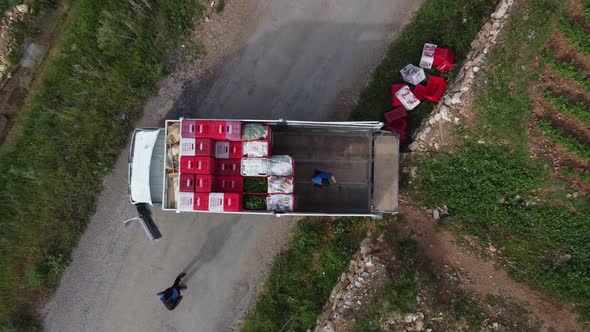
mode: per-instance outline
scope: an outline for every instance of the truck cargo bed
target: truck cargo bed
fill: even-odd
[[[273,132],[272,150],[273,154],[284,154],[292,156],[295,160],[296,174],[295,178],[296,212],[309,213],[360,213],[368,213],[370,209],[371,188],[370,183],[371,175],[372,137],[369,133],[339,132],[316,130],[306,130],[276,127]],[[336,179],[337,183],[323,188],[319,188],[312,185],[311,180],[316,169],[332,173]]]

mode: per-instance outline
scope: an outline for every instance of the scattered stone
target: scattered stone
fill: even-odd
[[[439,213],[438,209],[434,209],[432,213],[434,220],[439,220],[440,218],[440,211]]]
[[[418,331],[423,331],[424,323],[421,321],[417,321],[415,326],[415,330]]]
[[[409,323],[413,322],[413,314],[410,313],[404,316],[404,322]]]
[[[28,13],[29,8],[27,4],[20,4],[15,7],[18,12],[24,14]]]
[[[488,250],[492,253],[494,253],[498,250],[492,245],[491,244],[488,248]]]

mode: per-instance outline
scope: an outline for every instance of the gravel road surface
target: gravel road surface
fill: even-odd
[[[60,287],[45,309],[45,330],[53,331],[225,331],[237,328],[261,283],[273,256],[289,236],[293,221],[252,216],[197,215],[153,212],[163,237],[160,241],[150,242],[138,224],[132,223],[125,227],[122,222],[137,215],[127,197],[127,154],[125,150],[114,166],[113,173],[104,179],[104,189],[98,201],[97,210],[73,255],[73,261],[63,277]],[[244,26],[236,25],[235,29],[243,29],[240,47],[223,56],[222,62],[206,77],[171,86],[173,100],[160,101],[162,109],[169,107],[168,118],[182,116],[229,118],[278,118],[302,120],[344,120],[350,111],[343,99],[354,97],[367,78],[370,71],[381,59],[387,46],[421,2],[409,0],[300,0],[253,0],[254,5]],[[176,310],[169,312],[161,304],[155,294],[171,285],[177,274],[188,269],[184,299]],[[146,114],[141,125],[157,125],[157,118]],[[225,12],[231,16],[237,5],[232,1],[227,1]]]

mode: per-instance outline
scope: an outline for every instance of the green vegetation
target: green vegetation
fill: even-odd
[[[553,65],[553,70],[563,76],[572,79],[581,85],[585,91],[590,92],[590,80],[585,76],[587,76],[582,69],[578,68],[575,63],[571,62],[565,62],[557,60],[552,53],[548,51],[544,54],[543,59],[543,63]]]
[[[28,2],[29,10],[22,21],[17,21],[13,24],[12,33],[11,52],[6,57],[7,71],[10,71],[17,64],[25,39],[29,37],[33,34],[33,29],[36,19],[42,11],[55,5],[55,0],[35,0]],[[12,0],[0,0],[0,17],[3,17],[5,11],[19,4],[23,3],[22,1]]]
[[[359,240],[364,234],[354,231],[357,223],[363,223],[363,219],[354,222],[348,218],[339,218],[331,222],[306,220],[299,223],[294,238],[286,250],[276,259],[266,284],[266,291],[249,314],[244,325],[246,331],[275,331],[304,330],[312,327],[339,275],[343,272],[350,257],[355,251]],[[375,70],[371,83],[362,93],[359,105],[352,115],[352,120],[367,120],[382,119],[382,113],[392,108],[390,90],[392,84],[401,81],[399,70],[409,63],[416,64],[419,60],[424,42],[433,42],[453,49],[456,53],[456,62],[460,63],[469,51],[471,42],[481,27],[486,17],[493,11],[498,2],[490,0],[479,0],[475,1],[461,0],[444,1],[426,0],[411,23],[392,44],[383,62]],[[414,130],[424,116],[428,114],[432,108],[432,104],[424,103],[418,108],[410,113],[411,122],[410,129]],[[315,268],[311,264],[313,254],[319,255],[319,262]],[[457,68],[444,76],[448,81],[456,75]],[[321,240],[320,233],[329,240]],[[352,236],[353,242],[345,238]]]
[[[487,0],[479,0],[475,1],[463,0],[440,1],[426,0],[416,14],[411,22],[391,45],[384,60],[374,71],[369,86],[365,88],[361,94],[359,103],[352,115],[352,120],[383,120],[383,113],[391,109],[391,84],[403,82],[399,73],[403,67],[410,63],[417,65],[420,59],[424,42],[431,42],[443,47],[447,47],[455,51],[455,60],[457,64],[452,71],[444,75],[434,70],[428,72],[433,75],[443,77],[448,81],[452,80],[456,75],[461,64],[470,49],[470,44],[485,21],[497,5],[497,1]],[[427,102],[423,102],[415,109],[409,112],[408,132],[412,133],[432,110],[434,104]]]
[[[268,191],[268,187],[267,180],[266,178],[250,177],[244,177],[244,192],[249,193],[267,193]]]
[[[218,1],[215,8],[216,12],[219,13],[223,12],[223,11],[225,8],[225,0],[218,0]]]
[[[295,229],[294,235],[287,248],[276,257],[265,285],[265,290],[247,316],[244,325],[244,331],[303,331],[314,326],[315,322],[339,277],[347,267],[351,256],[355,253],[365,233],[363,226],[368,219],[356,218],[338,218],[336,219],[305,219],[298,222]]]
[[[361,318],[357,320],[351,331],[376,331],[380,330],[383,318],[388,316],[393,312],[397,312],[401,314],[410,313],[416,309],[416,297],[418,293],[419,274],[414,270],[403,270],[394,276],[380,293],[375,302],[369,306]]]
[[[54,290],[68,262],[68,258],[95,207],[95,197],[101,189],[101,177],[110,172],[112,162],[119,153],[126,139],[129,128],[120,118],[123,113],[135,120],[139,117],[144,99],[153,91],[156,80],[163,74],[166,52],[191,26],[193,16],[199,14],[203,8],[198,0],[145,1],[81,0],[72,3],[70,19],[65,26],[61,52],[47,67],[37,89],[31,92],[27,105],[30,110],[22,121],[21,135],[0,149],[0,272],[0,326],[7,327],[16,324],[28,324],[34,317],[34,306]]]
[[[567,19],[563,18],[560,25],[561,30],[565,35],[568,40],[573,44],[582,52],[590,56],[590,39],[584,27],[577,22],[571,22]]]
[[[545,119],[540,119],[538,125],[539,129],[548,137],[555,141],[560,145],[566,148],[569,152],[573,153],[581,158],[586,159],[590,159],[590,148],[584,144],[580,142],[574,137],[568,134],[564,129],[558,128],[553,127],[549,121]]]
[[[590,236],[590,224],[586,223],[590,211],[590,202],[587,197],[567,198],[572,189],[554,179],[544,167],[541,161],[530,159],[525,121],[532,111],[530,101],[525,98],[528,86],[539,77],[540,68],[535,67],[534,60],[553,29],[560,24],[559,17],[567,14],[563,2],[556,0],[532,0],[518,8],[506,31],[504,45],[491,54],[490,60],[495,69],[484,92],[474,104],[479,124],[473,129],[464,129],[460,139],[465,143],[450,154],[441,154],[420,160],[418,165],[419,173],[417,195],[426,206],[447,205],[452,213],[447,225],[456,231],[468,233],[490,241],[500,249],[508,262],[507,267],[512,276],[560,299],[576,303],[585,320],[590,322],[590,247],[587,240]],[[572,255],[572,259],[566,262],[559,262],[558,257],[564,253]],[[527,38],[533,31],[537,38]],[[479,144],[478,140],[484,140],[487,144]]]
[[[575,103],[571,103],[567,97],[561,96],[556,96],[550,92],[546,92],[545,95],[545,99],[553,104],[559,108],[560,112],[571,115],[586,124],[590,125],[590,109],[581,102]]]
[[[251,195],[245,194],[243,197],[243,208],[246,210],[254,210],[258,211],[261,210],[265,210],[267,209],[266,200],[266,196],[262,195]]]

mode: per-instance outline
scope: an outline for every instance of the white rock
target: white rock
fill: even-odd
[[[357,281],[356,282],[355,280],[354,285],[356,288],[360,288],[361,287],[361,283]]]
[[[422,331],[424,326],[424,323],[421,321],[417,321],[419,322],[416,322],[415,330],[418,331]]]
[[[405,315],[404,320],[404,322],[409,323],[411,323],[413,320],[413,314],[410,313],[410,314]]]
[[[435,220],[439,220],[440,218],[440,214],[438,210],[436,209],[434,209],[432,214],[434,219]]]
[[[501,6],[493,13],[492,13],[491,17],[496,19],[503,18],[505,15],[507,11],[508,7],[508,3],[504,2],[503,2]]]
[[[28,12],[28,8],[29,9],[27,4],[20,4],[15,7],[18,12],[23,13],[23,14]]]
[[[477,73],[480,69],[479,67],[475,66],[472,68],[473,72]]]

